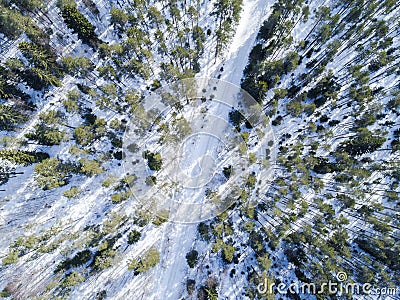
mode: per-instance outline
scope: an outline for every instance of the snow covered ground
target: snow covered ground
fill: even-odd
[[[88,297],[106,288],[107,295],[115,299],[124,299],[128,298],[141,299],[177,299],[185,294],[188,269],[185,256],[196,244],[197,224],[182,224],[169,222],[144,234],[143,238],[136,247],[125,252],[116,265],[97,276],[84,283],[72,294],[72,298]],[[106,196],[104,188],[97,188],[94,193],[93,186],[99,186],[100,182],[87,179],[82,182],[77,178],[76,185],[87,194],[78,201],[69,200],[62,196],[64,189],[60,189],[53,193],[43,193],[34,184],[33,172],[25,170],[24,175],[18,177],[18,181],[11,180],[6,187],[6,191],[14,190],[14,195],[9,195],[3,199],[7,204],[2,206],[0,217],[9,223],[3,228],[0,242],[2,257],[6,255],[10,239],[15,235],[38,233],[37,229],[32,224],[40,224],[40,228],[46,230],[59,223],[66,232],[77,232],[86,224],[95,223],[97,219],[104,217]],[[220,74],[221,79],[239,86],[243,70],[247,63],[249,53],[254,45],[256,35],[261,24],[267,16],[272,1],[243,1],[243,11],[233,39],[224,55],[215,62],[212,51],[206,52],[200,64],[204,66],[197,77],[216,77]],[[22,297],[34,294],[36,289],[43,287],[43,279],[48,283],[47,279],[54,267],[52,260],[53,255],[49,255],[47,260],[42,259],[39,265],[28,266],[23,263],[19,263],[2,274],[4,284],[12,280],[25,282],[24,277],[12,279],[17,269],[26,274],[30,268],[31,275],[38,279],[29,283]],[[153,270],[148,273],[133,277],[133,273],[127,270],[127,261],[154,245],[161,251],[161,263]],[[52,100],[39,107],[40,112],[57,108],[61,103],[60,99],[69,88],[68,76],[60,89],[52,90],[48,96],[55,95]],[[214,112],[215,115],[227,117],[231,107],[220,105],[219,110]],[[67,55],[81,47],[77,44],[64,45],[62,52]],[[31,130],[38,120],[37,116],[19,133],[20,137]],[[202,157],[207,149],[196,147],[197,152],[191,149],[191,157]],[[65,31],[65,25],[58,19],[52,19],[53,27],[58,24]],[[67,143],[64,150],[57,149],[55,155],[61,156],[71,146]],[[107,31],[108,24],[102,21],[99,32]],[[35,230],[31,232],[27,231],[26,227],[28,223]],[[14,57],[15,53],[7,52],[5,57]],[[24,214],[19,224],[17,214]],[[24,185],[20,185],[23,176],[26,180]],[[50,204],[49,199],[60,199]],[[84,10],[89,17],[93,17],[88,11]],[[201,142],[209,145],[211,140]],[[29,210],[32,220],[28,222]],[[9,47],[13,52],[17,47]],[[32,208],[28,208],[30,203],[34,204]],[[104,8],[104,4],[98,7]],[[12,225],[13,231],[9,230]],[[186,196],[191,198],[190,194]]]
[[[162,227],[161,238],[153,241],[161,250],[161,262],[150,275],[141,275],[147,277],[140,289],[131,289],[131,296],[138,299],[179,299],[185,293],[188,268],[185,255],[197,245],[196,239],[197,235],[197,223],[185,224],[170,222]],[[268,17],[268,13],[271,2],[260,0],[245,0],[243,3],[243,9],[237,29],[225,58],[220,60],[214,64],[214,56],[209,57],[206,65],[197,76],[201,78],[207,76],[216,77],[221,73],[221,79],[239,86],[243,71],[248,61],[248,56],[254,44],[258,29],[261,25],[264,19]],[[202,157],[204,149],[201,147],[191,148],[190,155],[191,158]],[[219,105],[220,111],[212,113],[215,115],[227,116],[231,108],[227,106]],[[127,295],[125,290],[116,295],[116,299],[122,299]],[[202,140],[202,144],[208,144],[206,140]],[[201,250],[196,247],[197,252]]]
[[[92,274],[68,296],[72,299],[95,299],[96,295],[106,290],[108,299],[195,299],[186,292],[187,279],[195,279],[197,288],[211,277],[218,278],[219,299],[245,299],[242,293],[248,285],[248,268],[258,269],[253,262],[258,257],[246,243],[248,234],[239,226],[241,215],[232,213],[232,225],[235,229],[235,250],[241,265],[223,264],[217,254],[210,251],[210,245],[200,239],[197,229],[198,222],[168,222],[156,227],[152,222],[141,228],[134,223],[135,213],[143,203],[134,198],[115,205],[110,203],[111,189],[101,185],[109,174],[103,174],[91,179],[81,175],[71,178],[70,185],[51,191],[43,191],[35,184],[33,168],[27,166],[22,174],[1,187],[0,196],[0,258],[6,257],[10,244],[17,236],[34,234],[42,235],[51,230],[57,232],[47,242],[59,244],[52,253],[46,254],[29,251],[18,263],[0,269],[0,291],[8,284],[19,286],[17,298],[24,299],[39,295],[48,286],[60,280],[53,272],[58,263],[66,257],[71,257],[89,241],[97,226],[112,218],[114,212],[128,217],[118,230],[121,236],[114,248],[120,247],[109,268]],[[231,105],[204,105],[200,107],[209,109],[207,118],[202,119],[201,113],[188,109],[182,114],[204,131],[202,136],[193,135],[183,142],[175,155],[184,157],[178,177],[173,167],[166,167],[160,178],[172,172],[176,179],[194,176],[191,186],[200,184],[196,175],[201,171],[208,175],[236,160],[224,152],[219,156],[220,139],[226,132],[228,113],[237,104],[231,101]],[[231,42],[221,57],[215,59],[214,41],[210,40],[205,43],[205,52],[200,60],[201,69],[196,78],[212,77],[239,86],[259,29],[264,20],[270,15],[275,0],[244,0],[240,19]],[[278,141],[282,141],[287,134],[291,135],[282,145],[294,145],[306,129],[309,121],[318,122],[318,117],[288,117],[284,123],[275,127]],[[95,23],[100,36],[112,44],[115,37],[107,18],[102,18],[110,8],[110,2],[96,1],[101,17],[93,15],[80,0],[78,4],[91,21]],[[190,211],[192,203],[205,203],[204,191],[200,189],[187,189],[171,196],[168,192],[173,189],[166,185],[160,192],[159,196],[189,205],[176,210],[181,216],[183,211]],[[38,113],[62,107],[61,103],[65,95],[77,83],[67,75],[59,88],[53,89],[43,96],[49,101],[38,102]],[[157,266],[142,274],[136,275],[127,268],[131,260],[138,257],[153,246],[160,251],[160,262]],[[297,280],[292,264],[288,262],[282,248],[272,254],[274,276],[287,284]],[[350,130],[356,116],[351,116],[332,128],[332,134],[325,136],[318,141],[320,145],[337,146],[341,141],[337,136],[352,135]],[[327,65],[339,77],[345,73],[347,64],[355,57],[354,49],[340,48],[340,59]],[[66,54],[90,55],[73,34],[63,40],[70,44],[55,44],[56,49]],[[304,217],[291,223],[284,236],[301,231],[305,224],[313,221],[314,217],[322,214],[314,205]],[[312,17],[306,22],[293,28],[293,50],[311,29],[317,20]],[[305,59],[292,75],[283,75],[279,87],[289,88],[293,79],[307,72],[306,64],[317,54]],[[329,111],[331,119],[339,119],[353,112],[353,108],[340,106],[331,110],[327,105],[316,109],[321,114]],[[150,83],[128,75],[123,82],[124,88],[145,91]],[[72,143],[66,143],[45,150],[53,157],[68,159],[71,155],[69,149]],[[383,86],[388,89],[397,89],[396,74],[374,81],[371,88]],[[104,166],[118,179],[122,178],[129,169],[114,161]],[[132,173],[142,178],[135,192],[142,193],[145,202],[149,194],[145,194],[144,178],[151,173],[145,167]],[[257,220],[259,224],[274,228],[282,224],[277,216],[266,214]],[[200,267],[190,269],[184,256],[194,249],[199,252]],[[133,228],[140,229],[142,237],[134,246],[127,245],[127,231]],[[385,150],[370,156],[378,161],[386,159],[398,160],[398,154]],[[68,199],[62,194],[73,185],[83,191],[78,199]],[[21,138],[39,122],[37,113],[17,135]],[[317,194],[311,189],[301,189],[304,202],[312,204]],[[108,121],[117,115],[112,109],[106,114],[92,103],[94,112]],[[97,88],[106,82],[93,76],[84,80],[85,84]],[[212,28],[213,19],[207,13],[198,21],[203,28]],[[332,5],[331,1],[316,0],[309,2],[310,10],[314,11],[323,5]],[[19,55],[15,45],[2,53],[2,60]],[[54,18],[52,28],[69,32],[61,18]],[[350,215],[348,228],[356,228],[364,224]],[[214,99],[224,101],[229,92],[217,90]],[[162,151],[156,137],[147,141],[150,147]],[[334,177],[330,174],[319,176],[329,187]],[[212,1],[202,1],[202,11],[210,12]],[[330,154],[328,148],[320,147],[317,151],[318,157]],[[389,115],[379,122],[392,121],[398,124],[400,118]],[[287,100],[279,102],[278,112],[286,112]],[[380,179],[380,172],[376,171],[369,177],[369,181]],[[369,203],[379,199],[380,195],[373,195],[364,201]],[[277,206],[285,213],[286,203],[277,201]],[[261,144],[250,149],[264,154]],[[386,20],[396,16],[397,12],[393,11],[386,16]],[[36,145],[30,145],[29,150],[42,150]],[[184,217],[193,216],[199,216],[193,210]],[[97,64],[101,59],[95,54],[92,58]],[[173,152],[176,148],[168,148],[165,154]],[[49,12],[57,10],[53,2]],[[77,116],[75,126],[81,122]],[[98,149],[103,146],[98,140]],[[381,103],[388,100],[383,96]],[[322,46],[321,53],[327,50]],[[375,124],[372,129],[380,128]],[[335,198],[328,203],[334,204]],[[120,7],[120,1],[114,1]],[[271,179],[266,175],[262,179]]]

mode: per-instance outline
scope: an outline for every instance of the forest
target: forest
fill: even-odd
[[[164,185],[159,173],[168,166],[160,153],[149,149],[140,153],[148,168],[148,175],[129,173],[122,167],[124,134],[134,119],[134,124],[147,129],[141,122],[146,113],[143,103],[145,96],[172,82],[201,75],[210,66],[217,66],[215,74],[224,74],[232,41],[241,23],[247,0],[134,0],[130,1],[70,0],[0,0],[0,231],[6,238],[1,239],[0,298],[15,299],[121,298],[118,289],[133,297],[155,273],[167,268],[169,255],[153,242],[169,240],[169,211],[160,211],[156,216],[135,206],[132,187],[143,181],[143,189]],[[264,182],[253,173],[246,174],[244,186],[238,187],[238,196],[233,205],[216,217],[194,225],[194,236],[189,248],[172,259],[182,259],[176,274],[182,299],[277,299],[283,295],[260,295],[256,288],[265,276],[277,284],[285,280],[320,285],[329,280],[337,282],[337,273],[345,271],[350,281],[390,287],[400,287],[399,242],[400,216],[400,164],[400,8],[396,0],[353,0],[333,1],[277,0],[268,2],[260,28],[254,28],[255,36],[239,84],[258,102],[274,129],[277,157],[273,167],[275,176],[267,192],[260,195],[259,188]],[[160,119],[157,125],[164,138],[157,141],[159,145],[190,134],[190,121],[180,115],[186,105],[183,101],[169,126]],[[233,109],[224,117],[240,134],[244,147],[253,148],[252,128],[239,110]],[[240,170],[235,164],[227,164],[219,173],[222,184],[233,179]],[[251,165],[264,166],[271,154],[267,148],[264,161],[249,155]],[[204,199],[218,202],[217,189],[205,192]],[[340,299],[327,292],[315,295],[316,299]],[[287,294],[284,299],[302,299],[303,294]],[[246,204],[255,194],[257,204],[253,207]],[[127,146],[132,153],[139,151],[138,145]],[[234,295],[227,282],[238,287]],[[124,290],[131,282],[133,287],[130,294]],[[30,284],[30,271],[37,276]],[[350,293],[342,298],[353,299]]]

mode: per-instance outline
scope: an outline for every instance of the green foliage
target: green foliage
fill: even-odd
[[[2,263],[3,265],[7,265],[14,264],[18,262],[18,257],[19,251],[15,250],[13,250],[9,252],[7,256],[2,259]]]
[[[26,122],[28,118],[25,112],[21,110],[8,105],[0,104],[0,131],[3,130],[12,130],[19,124]]]
[[[343,257],[347,257],[347,258],[351,257],[350,250],[349,250],[347,241],[349,238],[347,231],[342,229],[333,233],[333,234],[328,242],[328,245],[332,246],[338,254],[342,255]]]
[[[145,151],[144,153],[143,151],[143,156],[148,162],[148,167],[153,171],[157,171],[161,170],[162,166],[162,159],[160,153],[153,153],[149,151]]]
[[[382,262],[391,269],[399,271],[400,269],[400,262],[398,258],[398,254],[400,251],[399,245],[397,243],[396,245],[389,239],[379,240],[375,238],[367,239],[359,237],[355,239],[356,244],[364,251],[371,255],[373,257]]]
[[[354,65],[349,68],[349,73],[354,77],[356,84],[360,85],[364,85],[368,83],[370,79],[370,73],[367,71],[362,71],[360,70],[364,67],[361,65]]]
[[[199,291],[198,298],[200,299],[215,300],[219,300],[217,288],[217,284],[216,280],[212,279],[213,278],[208,278],[206,284],[206,286],[201,287]]]
[[[283,117],[279,115],[275,118],[277,119],[275,119],[271,122],[273,126],[277,126],[281,124],[283,119]]]
[[[85,265],[89,262],[92,257],[92,253],[91,251],[86,249],[87,250],[80,251],[75,254],[72,258],[67,258],[58,265],[55,271],[55,272],[66,271],[71,270],[69,269],[74,268]]]
[[[31,87],[36,90],[40,90],[47,87],[52,86],[57,86],[57,87],[61,85],[61,83],[57,76],[50,73],[49,71],[41,69],[35,67],[27,70],[24,74],[24,78],[26,82],[28,82]]]
[[[32,11],[39,8],[43,7],[43,1],[41,0],[11,0],[11,4],[12,3],[16,4],[19,8],[29,11]]]
[[[43,45],[49,43],[49,35],[46,33],[36,25],[32,18],[28,16],[24,16],[18,9],[14,9],[14,7],[9,6],[7,9],[5,3],[3,0],[0,4],[0,32],[4,34],[8,39],[14,39],[21,35],[24,31],[31,41]],[[22,6],[20,6],[21,10],[26,10],[30,4],[37,5],[34,3],[39,3],[39,1],[31,0],[13,0],[22,4]],[[27,7],[21,7],[25,5]]]
[[[40,123],[34,126],[34,132],[29,133],[25,134],[25,137],[36,141],[40,144],[50,146],[55,145],[59,145],[64,140],[65,132],[59,130],[57,124],[60,123],[63,118],[62,114],[57,111],[50,110],[49,112],[43,113],[39,115]]]
[[[134,259],[131,260],[128,266],[128,270],[132,270],[137,274],[143,273],[154,267],[159,263],[160,259],[160,254],[156,248],[152,247],[142,255],[138,258]]]
[[[156,182],[156,177],[154,176],[149,176],[147,177],[146,177],[145,181],[146,185],[151,186],[152,186],[156,185],[157,181]]]
[[[113,83],[109,83],[105,84],[101,87],[101,91],[109,98],[113,99],[118,97],[118,90],[117,86]]]
[[[255,226],[254,222],[246,222],[243,227],[244,228],[246,232],[251,232],[254,228],[254,224]]]
[[[110,21],[112,25],[116,26],[118,30],[122,30],[125,26],[128,20],[128,16],[124,11],[113,6],[110,11],[111,18]]]
[[[288,102],[287,107],[288,112],[293,116],[296,117],[300,115],[303,111],[303,106],[300,101],[296,100],[291,100],[293,101]]]
[[[134,184],[137,179],[137,176],[133,174],[129,174],[125,176],[124,176],[120,183],[120,185],[115,189],[118,190],[125,189],[130,187],[133,183]]]
[[[71,99],[67,99],[63,101],[63,104],[65,108],[68,113],[74,113],[78,112],[79,108],[77,102]]]
[[[29,62],[30,65],[34,67],[39,68],[43,70],[51,70],[55,71],[58,66],[56,62],[57,56],[55,52],[51,48],[40,45],[34,43],[26,42],[20,42],[18,47],[22,53]]]
[[[68,198],[76,198],[81,192],[81,190],[77,187],[72,187],[72,188],[64,192],[63,195]]]
[[[263,99],[266,95],[267,91],[268,92],[269,88],[268,84],[262,79],[260,80],[253,75],[248,75],[242,82],[241,87],[245,90],[259,103],[262,103]]]
[[[25,137],[32,140],[37,141],[39,144],[48,146],[59,145],[60,145],[63,140],[65,136],[65,132],[64,131],[60,131],[56,126],[50,126],[42,122],[34,126],[35,131],[30,133],[25,134]]]
[[[363,104],[368,102],[372,100],[373,99],[372,95],[372,91],[370,87],[366,85],[362,85],[364,86],[357,87],[353,86],[350,88],[349,97],[360,104]]]
[[[348,153],[352,156],[360,155],[361,154],[373,152],[380,148],[387,138],[377,135],[375,135],[366,128],[358,128],[357,131],[356,136],[349,140],[343,143],[339,147],[339,149]]]
[[[330,7],[326,6],[320,6],[317,11],[316,13],[316,17],[320,20],[318,21],[323,21],[328,19],[330,15],[331,10]]]
[[[390,202],[391,201],[396,201],[400,199],[400,198],[397,192],[395,191],[386,191],[386,194]]]
[[[344,204],[345,208],[353,208],[355,204],[355,200],[352,198],[344,194],[338,194],[336,197],[338,200]]]
[[[117,252],[113,248],[115,243],[117,239],[115,236],[114,238],[110,238],[105,240],[99,244],[97,251],[94,256],[94,258],[92,264],[95,270],[100,271],[98,270],[103,270],[111,266],[112,264],[113,259],[115,256]]]
[[[223,242],[222,247],[223,252],[222,250],[223,259],[229,263],[233,261],[235,249],[233,246],[225,243],[224,244]]]
[[[217,42],[216,47],[216,57],[222,53],[222,50],[224,50],[231,38],[233,34],[235,26],[238,22],[240,17],[240,13],[242,9],[242,0],[235,0],[231,1],[221,0],[217,0],[214,4],[214,10],[211,14],[212,16],[216,16],[217,22],[217,27],[215,31],[216,38]]]
[[[335,82],[336,78],[334,77],[332,72],[329,72],[325,77],[318,82],[316,86],[308,91],[307,96],[308,98],[313,99],[316,106],[317,107],[321,107],[327,101],[335,100],[337,97],[337,93],[340,89],[340,86]]]
[[[102,136],[106,133],[106,124],[104,120],[105,119],[97,118],[95,115],[93,119],[86,122],[86,125],[82,125],[78,127],[74,130],[73,136],[77,143],[82,146],[87,146],[94,142],[94,141]]]
[[[77,271],[73,271],[65,277],[61,284],[61,286],[66,287],[72,287],[78,285],[83,282],[85,281],[85,279],[83,275]]]
[[[80,13],[76,5],[66,4],[61,8],[62,16],[66,23],[69,28],[73,29],[74,32],[78,34],[79,39],[80,39],[85,43],[91,46],[97,46],[99,42],[97,35],[95,34],[95,30],[92,24],[88,21],[84,15]]]
[[[44,152],[35,152],[27,151],[12,149],[1,149],[0,152],[0,159],[5,159],[13,162],[17,164],[20,164],[26,166],[43,161],[44,160],[49,158],[48,154]]]
[[[382,221],[372,216],[370,216],[369,218],[368,216],[368,220],[373,226],[374,230],[381,233],[387,233],[391,231],[390,221],[392,221],[388,217],[383,219]]]
[[[313,103],[309,104],[305,104],[303,107],[304,109],[304,113],[305,112],[307,116],[311,116],[314,112],[316,108],[316,105]]]
[[[7,38],[14,39],[21,35],[25,28],[27,22],[27,18],[24,17],[19,11],[12,9],[7,9],[0,6],[0,32],[4,34]]]
[[[286,56],[283,61],[283,69],[285,74],[287,74],[295,70],[298,65],[299,61],[299,56],[297,52],[289,52]]]
[[[169,211],[167,210],[160,210],[158,211],[157,211],[155,219],[152,221],[154,225],[159,226],[164,223],[168,221],[169,215]]]
[[[194,268],[198,260],[198,252],[196,250],[192,250],[186,254],[186,259],[188,264],[190,268]]]
[[[126,175],[123,179],[119,181],[119,184],[114,187],[114,191],[118,191],[118,193],[113,194],[111,197],[112,202],[115,203],[119,203],[126,200],[130,198],[132,194],[131,190],[129,189],[132,184],[137,180],[137,177],[133,174],[129,174],[131,175]],[[117,181],[112,178],[108,178],[109,183],[105,182],[107,186],[108,185],[114,185]],[[104,187],[104,182],[103,185]]]
[[[106,235],[112,233],[114,233],[119,226],[121,226],[122,223],[126,221],[126,216],[114,213],[113,213],[110,218],[106,220],[103,224],[103,230],[102,230],[105,236]]]
[[[125,125],[123,124],[122,123],[119,119],[114,119],[110,121],[110,128],[111,128],[116,131],[119,132],[123,132],[125,128]]]
[[[77,144],[81,145],[82,146],[87,146],[93,142],[95,138],[95,134],[91,131],[91,129],[83,125],[78,127],[74,130],[73,136]]]
[[[226,178],[229,179],[233,172],[233,168],[230,164],[230,166],[226,167],[223,168],[223,173]]]
[[[208,225],[202,222],[200,222],[197,228],[200,235],[205,241],[210,241],[211,238],[210,233],[210,229]]]
[[[376,59],[373,60],[368,67],[369,71],[374,72],[375,72],[382,68],[388,64],[389,60],[385,51],[381,51],[383,52],[379,52],[376,58]]]
[[[397,109],[397,112],[400,105],[400,94],[396,94],[392,95],[395,96],[389,100],[388,105],[389,108],[395,110]]]
[[[275,86],[279,81],[281,77],[285,72],[285,69],[284,64],[282,59],[278,59],[280,60],[270,61],[264,61],[261,65],[261,67],[263,71],[263,75],[261,79],[259,80],[265,81],[268,87],[270,88],[275,87]]]
[[[130,245],[134,244],[139,241],[141,237],[141,233],[140,232],[135,230],[131,230],[128,235],[128,244]]]
[[[274,98],[278,100],[278,99],[282,99],[285,98],[288,93],[288,91],[289,90],[285,89],[278,88],[274,90]]]
[[[240,127],[242,123],[245,119],[243,115],[240,112],[240,111],[233,109],[235,110],[230,111],[228,116],[229,118],[229,122],[234,126],[235,126],[238,131],[240,131]]]
[[[88,176],[92,177],[96,175],[102,174],[104,171],[104,170],[101,166],[100,162],[99,162],[95,160],[90,160],[86,158],[83,158],[79,160],[80,168],[79,172],[80,172]]]
[[[111,187],[111,186],[116,184],[118,181],[118,180],[117,176],[113,175],[109,175],[102,183],[102,186],[107,188]]]
[[[269,258],[269,254],[267,253],[262,254],[264,255],[258,256],[257,255],[257,260],[259,263],[262,269],[262,270],[267,271],[269,270],[272,263],[271,259]]]
[[[21,51],[25,57],[28,61],[28,66],[29,68],[22,73],[22,76],[29,85],[33,88],[37,90],[41,90],[43,88],[54,85],[55,86],[60,86],[61,83],[59,79],[60,75],[60,67],[56,61],[57,57],[56,53],[49,47],[27,42],[21,42],[18,46]]]
[[[51,158],[43,160],[34,167],[35,172],[38,176],[37,175],[36,181],[40,187],[46,190],[57,188],[66,185],[70,176],[72,172],[76,171],[76,167],[68,163],[64,163],[56,158]]]
[[[11,290],[10,292],[8,287],[7,289],[7,285],[0,293],[0,298],[7,298],[12,297],[12,295]]]
[[[318,39],[320,39],[321,42],[324,42],[329,39],[332,33],[332,30],[330,25],[328,24],[324,24],[320,26],[317,31],[317,35]]]
[[[272,13],[268,18],[269,19],[265,20],[262,26],[259,31],[258,38],[266,41],[270,40],[273,36],[282,18],[282,13],[286,13],[286,2],[284,1],[278,4],[281,4],[279,5],[274,5],[274,9]]]
[[[61,59],[62,66],[66,73],[67,73],[71,75],[79,75],[84,76],[94,69],[94,66],[90,59],[85,57],[72,57],[68,56]]]
[[[38,243],[45,238],[41,237],[40,237],[34,234],[33,235],[23,236],[18,237],[11,246],[12,248],[22,250],[22,252],[26,251],[28,249],[34,249],[38,247]]]
[[[112,195],[111,197],[111,201],[114,203],[119,203],[124,201],[130,198],[131,196],[131,191],[129,190],[125,191],[123,191]]]
[[[264,250],[263,241],[263,236],[259,233],[255,231],[252,231],[249,236],[249,238],[250,246],[258,253],[262,252],[263,248]]]
[[[112,261],[116,254],[116,251],[112,249],[107,249],[103,251],[97,253],[94,260],[94,268],[97,270],[103,270],[112,266]]]
[[[171,138],[174,140],[179,141],[183,140],[184,138],[190,134],[191,130],[190,124],[186,119],[182,118],[176,118],[178,119],[174,119],[172,123],[173,130],[173,134]]]
[[[257,179],[255,175],[254,174],[250,174],[247,179],[246,186],[248,186],[250,188],[254,188],[257,181]]]

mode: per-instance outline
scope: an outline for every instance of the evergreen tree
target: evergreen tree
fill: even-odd
[[[80,13],[76,5],[74,4],[67,4],[63,5],[61,9],[62,15],[66,23],[69,28],[73,29],[74,32],[78,34],[79,39],[80,39],[85,43],[91,46],[97,47],[99,40],[95,32],[95,29],[92,24],[88,21],[84,15]]]
[[[91,177],[100,174],[104,172],[104,171],[99,162],[95,160],[91,160],[84,158],[83,158],[79,160],[80,168],[79,172]]]
[[[38,176],[37,175],[36,181],[40,187],[46,190],[57,188],[63,186],[67,184],[69,179],[72,172],[76,171],[76,168],[70,164],[64,163],[56,158],[49,158],[37,164],[34,168],[35,172]]]
[[[148,161],[148,167],[153,171],[157,171],[161,170],[162,166],[162,159],[160,154],[158,153],[151,153],[150,151],[146,151],[143,153],[143,157]]]
[[[188,264],[190,268],[194,268],[198,260],[198,252],[196,250],[192,250],[186,254],[186,259]]]
[[[27,116],[25,112],[13,107],[8,105],[0,104],[0,131],[3,130],[10,130],[14,129],[17,125],[27,121]]]
[[[154,267],[159,263],[160,259],[160,254],[156,248],[152,247],[141,256],[141,257],[134,259],[131,260],[128,266],[128,270],[132,270],[137,274],[143,273]]]
[[[25,166],[30,165],[34,163],[37,163],[49,158],[49,154],[42,152],[35,152],[27,151],[12,149],[1,149],[0,152],[0,159],[5,159],[13,162],[17,164],[20,164]]]

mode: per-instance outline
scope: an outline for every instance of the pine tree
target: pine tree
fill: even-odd
[[[70,176],[72,172],[76,171],[75,167],[67,163],[64,163],[56,158],[49,158],[36,165],[34,168],[35,172],[38,176],[37,175],[36,181],[40,187],[46,190],[57,188],[66,185]]]
[[[104,171],[99,162],[95,160],[91,160],[84,158],[83,158],[79,160],[80,168],[79,172],[91,177],[95,175],[97,175],[103,173]]]
[[[124,11],[113,6],[110,11],[111,18],[110,20],[111,24],[115,26],[119,32],[123,31],[128,21],[128,16]]]
[[[153,171],[157,171],[161,170],[162,166],[162,161],[161,154],[159,153],[153,153],[149,151],[145,151],[143,154],[143,156],[148,162],[148,167]]]
[[[35,152],[27,151],[12,149],[1,149],[0,152],[0,159],[3,159],[11,161],[17,164],[20,164],[25,166],[30,165],[34,163],[37,163],[49,158],[49,154],[42,152]]]
[[[13,107],[8,105],[0,104],[0,130],[10,130],[14,129],[17,125],[27,121],[27,115],[22,111]]]
[[[48,125],[43,122],[34,126],[35,131],[34,132],[25,134],[25,136],[29,139],[37,141],[39,144],[48,146],[59,145],[60,145],[63,140],[65,136],[65,131],[61,131],[55,126]]]
[[[30,11],[34,11],[35,10],[43,7],[43,1],[41,0],[12,0],[11,3],[13,3],[17,5],[20,8],[24,10]]]
[[[154,267],[159,263],[160,259],[160,254],[156,248],[152,247],[142,255],[138,258],[131,260],[128,266],[128,270],[132,270],[136,273],[138,274],[143,273]]]
[[[78,34],[79,39],[80,39],[85,43],[96,48],[99,44],[99,40],[95,32],[95,28],[93,26],[86,18],[83,14],[81,14],[75,4],[65,4],[61,9],[62,15],[68,27],[74,30],[74,32]]]

